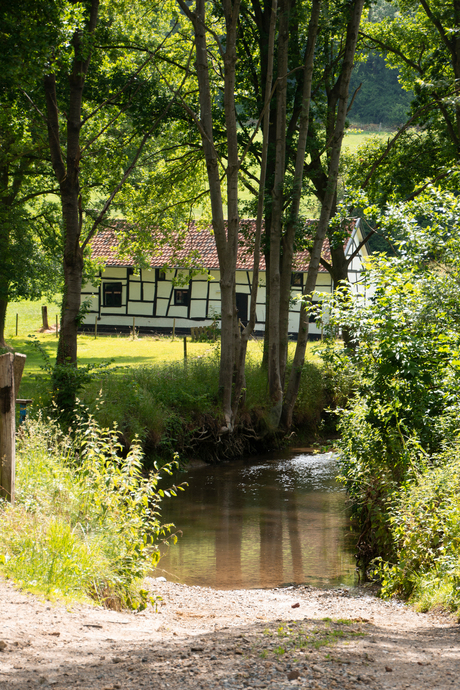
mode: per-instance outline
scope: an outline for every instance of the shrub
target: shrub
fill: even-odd
[[[2,503],[0,510],[0,560],[4,573],[26,587],[43,592],[48,596],[92,597],[105,606],[140,608],[146,606],[147,594],[141,587],[142,578],[156,565],[160,557],[159,543],[166,539],[174,525],[161,525],[159,508],[163,496],[176,495],[176,486],[166,492],[159,487],[161,473],[157,470],[144,478],[142,471],[142,455],[138,443],[133,443],[125,459],[121,457],[116,430],[102,429],[91,419],[76,422],[72,436],[63,434],[55,422],[41,419],[29,420],[19,435],[17,453],[17,505]],[[162,473],[171,474],[172,464],[162,467]]]
[[[410,597],[423,611],[439,604],[450,610],[460,610],[460,441],[436,458],[438,465],[419,472],[394,496],[389,509],[389,519],[392,531],[394,558],[390,561],[377,562],[377,571],[382,581],[382,596],[390,596],[394,594]]]
[[[391,508],[405,486],[431,469],[438,461],[442,449],[453,443],[458,430],[460,349],[459,310],[460,266],[458,262],[460,242],[460,205],[456,197],[432,189],[412,203],[394,205],[380,219],[378,225],[397,238],[398,256],[373,256],[365,276],[365,289],[352,300],[348,286],[338,289],[327,304],[331,328],[348,327],[352,343],[340,358],[356,375],[355,396],[346,409],[342,410],[340,424],[341,478],[347,486],[357,531],[358,562],[364,573],[374,557],[380,557],[387,562],[395,562],[398,546]],[[335,366],[340,366],[337,355]]]

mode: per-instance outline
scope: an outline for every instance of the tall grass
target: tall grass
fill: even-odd
[[[3,573],[28,589],[44,593],[48,597],[92,598],[110,608],[142,608],[147,603],[147,594],[142,588],[142,579],[159,560],[158,542],[167,537],[173,525],[162,525],[159,510],[164,492],[158,488],[160,473],[155,471],[145,478],[142,472],[142,455],[138,443],[133,444],[126,458],[121,458],[116,432],[101,428],[91,419],[77,421],[72,436],[63,434],[53,421],[40,419],[28,421],[19,434],[17,446],[17,499],[14,507],[4,501],[0,505],[0,562]],[[169,465],[162,470],[171,473]]]
[[[394,558],[389,562],[382,563],[378,571],[382,581],[382,595],[387,597],[396,595],[408,597],[419,610],[426,611],[436,607],[455,612],[460,619],[460,440],[456,439],[447,449],[436,458],[436,464],[416,473],[413,479],[392,496],[389,502],[391,532],[394,545]]]
[[[112,369],[103,372],[85,388],[81,398],[102,426],[109,426],[115,419],[123,437],[126,448],[137,435],[142,440],[144,452],[149,455],[171,456],[176,450],[184,458],[192,449],[195,456],[201,452],[194,442],[200,429],[206,428],[217,433],[222,424],[219,394],[219,360],[214,354],[180,363]],[[267,375],[258,358],[250,356],[247,361],[245,398],[240,409],[240,427],[251,427],[260,433],[265,433],[269,426],[268,420],[271,407],[267,386]],[[294,421],[312,436],[316,433],[326,401],[321,364],[308,360],[304,365],[298,399],[294,415]]]

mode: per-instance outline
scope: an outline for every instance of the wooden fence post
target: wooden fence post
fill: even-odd
[[[187,338],[185,337],[183,338],[184,354],[184,362],[187,363]]]
[[[25,355],[8,353],[0,356],[0,453],[1,469],[0,494],[14,504],[15,492],[15,411],[16,393],[19,389],[26,357]]]
[[[41,307],[42,317],[42,326],[44,330],[50,330],[49,326],[47,306],[43,306]]]

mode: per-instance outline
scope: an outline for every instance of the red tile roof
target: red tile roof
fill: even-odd
[[[201,228],[192,222],[183,238],[177,237],[177,244],[164,244],[154,251],[153,250],[144,255],[144,259],[151,268],[159,268],[167,266],[173,268],[202,268],[206,270],[214,270],[219,269],[219,264],[214,236],[209,227]],[[116,267],[132,267],[136,262],[134,255],[120,254],[120,241],[119,237],[122,224],[119,220],[113,229],[99,232],[91,242],[91,256],[104,261],[107,266]],[[251,220],[241,221],[242,230],[237,262],[237,270],[253,270],[253,251],[249,237],[255,233],[255,221]],[[307,272],[310,258],[309,252],[306,250],[295,253],[293,268],[298,272]],[[323,248],[323,256],[327,261],[331,260],[329,243],[326,239]],[[262,253],[260,261],[260,271],[266,271],[265,259]],[[319,272],[326,272],[325,268],[320,265]],[[123,223],[124,229],[127,225]]]

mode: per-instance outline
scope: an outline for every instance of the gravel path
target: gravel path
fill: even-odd
[[[267,590],[220,591],[151,580],[148,585],[162,598],[156,614],[152,609],[140,614],[120,613],[89,606],[75,606],[70,610],[21,592],[8,582],[0,581],[1,628],[0,639],[0,687],[17,690],[38,685],[44,688],[89,688],[96,690],[123,688],[226,690],[254,689],[285,690],[297,688],[328,689],[426,688],[433,689],[460,688],[460,626],[446,617],[418,614],[401,603],[379,601],[364,590],[320,590],[308,587]]]

